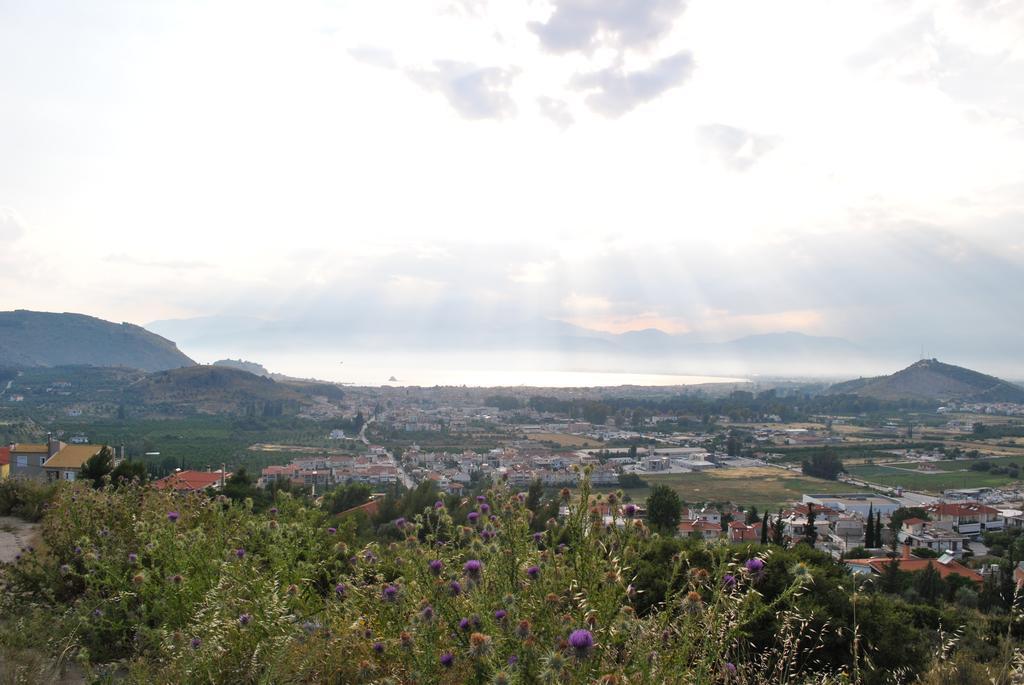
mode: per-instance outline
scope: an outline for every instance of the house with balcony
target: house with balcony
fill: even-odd
[[[942,503],[930,505],[926,508],[934,523],[950,524],[952,531],[973,539],[979,538],[983,532],[1004,530],[1004,520],[1000,513],[997,509],[978,503],[969,502],[967,503]]]
[[[900,530],[897,534],[898,541],[915,549],[921,548],[930,550],[938,555],[948,554],[957,559],[962,558],[968,540],[966,536],[954,532],[949,524],[931,522],[918,518],[909,518],[904,521]]]

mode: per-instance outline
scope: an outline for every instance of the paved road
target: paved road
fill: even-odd
[[[374,422],[375,418],[373,415],[368,420],[364,422],[359,433],[358,438],[361,441],[366,445],[369,445],[369,442],[365,435],[366,428],[370,423]]]

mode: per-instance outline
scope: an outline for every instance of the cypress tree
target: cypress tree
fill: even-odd
[[[768,544],[768,536],[770,524],[769,521],[769,516],[767,511],[765,511],[762,519],[761,538],[761,544],[764,545]]]
[[[777,517],[772,525],[771,540],[772,543],[777,545],[784,546],[784,523],[782,517],[782,509],[780,508]]]
[[[815,524],[816,520],[816,516],[813,503],[808,503],[808,511],[804,533],[805,542],[810,546],[814,547],[817,537],[817,530]]]
[[[865,547],[870,548],[876,547],[874,533],[874,523],[873,502],[869,507],[865,529]]]

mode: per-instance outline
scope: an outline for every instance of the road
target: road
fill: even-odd
[[[366,437],[365,432],[369,424],[375,421],[375,416],[371,416],[368,420],[364,422],[358,435],[358,439],[365,445],[369,445],[369,441]]]

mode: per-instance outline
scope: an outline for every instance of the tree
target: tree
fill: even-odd
[[[362,483],[351,483],[336,488],[325,497],[325,503],[330,513],[335,514],[345,511],[369,501],[371,490],[369,485]]]
[[[104,484],[104,477],[110,474],[113,469],[112,464],[113,456],[112,452],[108,446],[104,446],[99,451],[84,462],[81,467],[80,472],[80,477],[85,480],[91,480],[94,488],[101,488]]]
[[[785,525],[782,516],[782,509],[780,508],[777,516],[772,524],[771,541],[775,545],[785,546],[785,536],[784,538]]]
[[[875,543],[875,547],[882,547],[882,527],[880,517],[881,513],[876,511],[875,518],[873,536]]]
[[[867,517],[865,529],[865,537],[864,546],[868,548],[874,548],[876,545],[874,534],[874,521],[873,502],[869,507],[869,511]]]
[[[664,485],[657,485],[647,499],[647,511],[648,521],[654,529],[673,530],[679,525],[682,505],[678,494],[671,487]]]
[[[816,514],[813,503],[808,503],[808,508],[807,521],[804,532],[804,540],[809,546],[814,547],[817,537],[817,529],[815,525],[816,519]]]
[[[761,538],[761,544],[765,546],[768,542],[769,527],[770,527],[769,519],[769,515],[766,510],[762,517]]]
[[[141,483],[145,483],[148,477],[147,471],[145,465],[141,462],[122,461],[111,473],[111,482],[117,487],[124,483],[130,482],[135,478]]]
[[[845,471],[841,459],[827,448],[822,452],[812,455],[811,460],[804,460],[802,466],[802,472],[807,475],[829,480],[837,480],[839,474]]]
[[[757,510],[756,506],[751,506],[749,510],[746,512],[745,521],[746,525],[751,525],[755,523],[760,517]]]
[[[528,510],[535,513],[537,512],[544,493],[544,488],[540,479],[534,479],[531,483],[528,490],[525,504]]]
[[[734,520],[733,515],[729,513],[721,514],[720,521],[721,530],[724,532],[728,530],[728,525]]]
[[[920,597],[929,603],[934,604],[939,598],[943,596],[945,587],[940,574],[934,567],[932,563],[928,563],[924,570],[918,573],[914,584],[914,588]]]
[[[883,571],[880,578],[880,586],[883,591],[890,594],[898,594],[902,591],[904,573],[899,570],[899,562],[894,558],[883,566]]]

